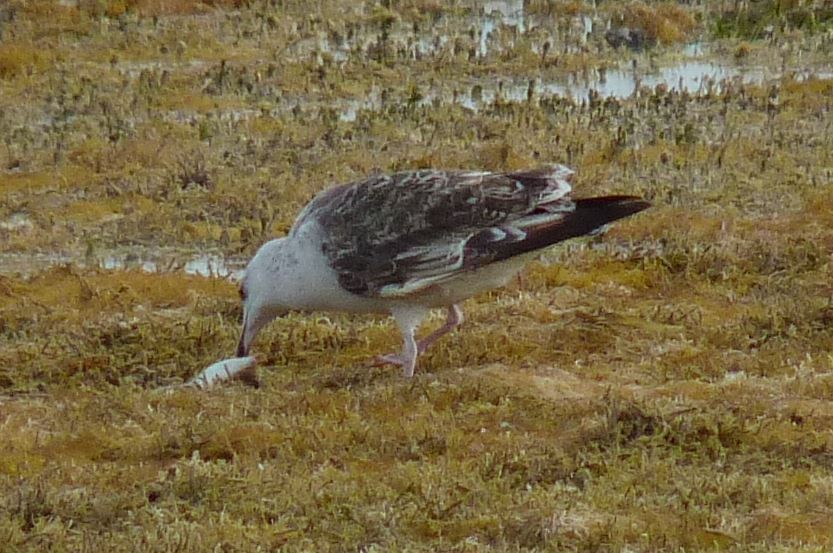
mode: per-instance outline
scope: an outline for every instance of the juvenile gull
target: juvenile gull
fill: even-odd
[[[572,170],[560,165],[542,169],[499,173],[490,172],[422,170],[374,176],[322,192],[303,209],[286,237],[265,243],[248,264],[240,288],[244,311],[242,333],[237,350],[238,357],[246,357],[260,328],[289,310],[391,313],[395,319],[404,341],[401,353],[379,356],[378,361],[400,365],[406,378],[413,375],[419,354],[463,321],[459,302],[484,291],[505,285],[540,249],[567,239],[597,231],[608,223],[644,210],[651,204],[633,196],[611,196],[577,199],[570,198]],[[431,308],[447,308],[448,318],[442,327],[418,342],[414,333]]]

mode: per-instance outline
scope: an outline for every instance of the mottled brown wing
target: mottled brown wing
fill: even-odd
[[[299,223],[313,216],[324,228],[327,236],[323,249],[343,288],[358,295],[391,297],[409,295],[430,285],[489,262],[495,255],[486,248],[467,248],[468,241],[476,236],[481,245],[487,233],[495,243],[506,244],[523,240],[526,234],[523,228],[557,220],[574,208],[569,198],[571,171],[565,167],[558,167],[515,173],[459,172],[428,170],[375,176],[365,180],[326,191],[313,200],[299,217]]]

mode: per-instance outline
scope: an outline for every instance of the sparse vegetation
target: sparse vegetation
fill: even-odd
[[[618,7],[614,7],[611,15],[615,24],[642,32],[649,43],[675,44],[691,40],[697,27],[696,19],[692,12],[675,3],[661,2],[650,5],[640,2],[624,2]]]
[[[776,32],[783,33],[795,29],[812,33],[829,29],[833,20],[833,6],[828,2],[801,0],[761,0],[753,2],[726,2],[714,3],[720,7],[715,10],[714,31],[717,36],[724,37],[755,39],[769,38]]]
[[[8,551],[652,551],[821,552],[832,548],[831,495],[833,360],[833,134],[830,122],[833,93],[824,4],[780,2],[780,21],[795,10],[813,13],[814,24],[779,27],[768,37],[746,29],[743,17],[775,3],[724,2],[692,7],[671,3],[526,2],[523,15],[501,17],[472,2],[258,2],[13,2],[0,9],[0,439],[0,535]],[[234,351],[241,315],[234,282],[188,274],[182,268],[207,250],[239,265],[264,241],[287,231],[299,209],[320,189],[376,172],[422,167],[516,169],[546,162],[566,163],[577,169],[577,195],[625,193],[648,197],[655,207],[599,236],[547,251],[512,286],[466,303],[466,325],[427,353],[415,380],[404,381],[396,369],[368,367],[366,359],[399,346],[397,333],[385,317],[292,314],[271,326],[259,339],[261,388],[232,385],[205,392],[168,388]],[[626,98],[563,98],[544,83],[597,83],[599,68],[644,72],[680,60],[679,44],[715,28],[722,39],[711,54],[715,62],[784,69],[763,83],[705,81],[698,93],[646,86]],[[608,18],[653,35],[657,44],[643,52],[611,48],[603,38]],[[736,4],[733,31],[721,31]],[[148,255],[155,271],[141,270]]]

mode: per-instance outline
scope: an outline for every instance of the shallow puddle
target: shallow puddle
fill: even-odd
[[[519,33],[523,33],[526,31],[525,20],[525,13],[523,5],[523,1],[489,1],[484,4],[483,9],[484,18],[480,22],[478,53],[479,57],[484,57],[488,54],[489,48],[489,38],[495,29],[499,21],[508,26],[516,28]]]
[[[66,254],[0,254],[0,274],[28,276],[55,266],[72,265],[83,267],[95,267],[107,271],[136,270],[152,273],[182,272],[186,274],[214,278],[221,278],[237,281],[242,277],[247,260],[243,259],[228,259],[218,254],[210,254],[188,255],[183,253],[165,252],[149,253],[123,252],[83,258]]]
[[[369,51],[385,46],[412,59],[420,59],[440,54],[449,44],[459,37],[469,37],[476,45],[476,55],[481,58],[501,49],[494,43],[495,31],[504,26],[521,36],[529,30],[523,0],[487,1],[472,15],[458,17],[443,15],[431,25],[414,25],[409,22],[397,21],[383,31],[376,26],[361,27],[352,31],[347,37],[332,37],[321,31],[317,36],[301,39],[287,49],[285,56],[289,59],[300,59],[311,56],[321,59],[326,56],[337,62],[344,62],[353,57],[365,57]]]
[[[245,260],[231,261],[217,254],[203,254],[191,257],[169,255],[149,256],[140,256],[132,252],[125,254],[110,254],[98,259],[99,268],[110,270],[138,269],[147,272],[170,272],[181,271],[187,274],[208,277],[238,280],[242,275],[245,268]]]
[[[505,79],[497,78],[487,81],[475,81],[449,89],[453,85],[443,86],[427,91],[419,103],[420,107],[456,103],[473,111],[477,111],[500,100],[508,102],[524,102],[531,96],[539,98],[556,97],[570,99],[578,104],[589,101],[591,97],[625,99],[630,97],[643,88],[655,89],[661,85],[674,92],[687,92],[694,95],[720,92],[730,85],[759,84],[780,78],[781,72],[770,68],[723,63],[714,59],[694,58],[663,67],[643,68],[638,65],[627,68],[596,72],[593,76],[586,79],[576,77],[560,80],[542,81],[536,78],[528,79]],[[380,90],[375,90],[363,98],[340,101],[339,118],[343,121],[354,121],[361,110],[378,111],[382,109]],[[821,78],[832,78],[833,72],[807,72],[795,75],[798,80],[814,77]],[[704,52],[700,43],[686,47],[686,51]]]

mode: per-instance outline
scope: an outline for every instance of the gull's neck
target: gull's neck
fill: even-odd
[[[280,241],[268,263],[269,270],[266,278],[272,279],[273,301],[287,308],[308,311],[350,308],[351,300],[358,298],[339,287],[336,272],[328,265],[322,249],[320,230],[316,225],[305,225],[300,229],[290,234]]]

